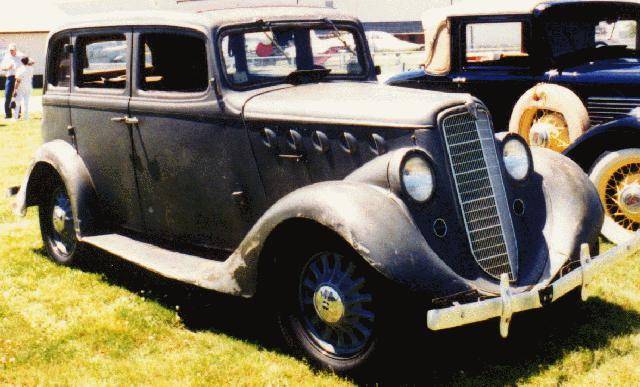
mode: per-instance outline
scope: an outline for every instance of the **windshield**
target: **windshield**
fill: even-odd
[[[223,34],[221,42],[221,54],[227,79],[232,85],[243,88],[283,82],[289,75],[298,71],[329,71],[327,78],[360,78],[365,75],[366,66],[360,40],[355,30],[330,24],[325,27],[316,28],[293,26],[268,25],[258,30],[233,30]]]
[[[599,48],[609,48],[609,52],[615,52],[619,56],[637,56],[637,35],[638,27],[637,20],[631,17],[611,18],[603,16],[589,19],[582,18],[578,20],[565,19],[561,20],[550,20],[545,23],[545,31],[551,46],[552,54],[554,58],[569,56],[575,53],[582,53]]]

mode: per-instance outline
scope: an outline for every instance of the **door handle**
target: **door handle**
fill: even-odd
[[[135,117],[121,116],[123,117],[112,117],[111,120],[113,122],[124,123],[128,125],[135,125],[139,123],[139,120]]]

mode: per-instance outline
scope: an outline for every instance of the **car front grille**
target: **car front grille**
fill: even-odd
[[[588,99],[587,108],[592,126],[598,125],[604,123],[623,117],[628,114],[634,109],[640,106],[640,98],[616,97],[589,97]]]
[[[472,254],[481,268],[491,276],[498,278],[505,272],[509,275],[510,280],[515,281],[517,273],[517,250],[514,232],[494,139],[493,129],[487,112],[479,109],[476,119],[470,112],[454,113],[445,117],[441,123],[461,209]]]

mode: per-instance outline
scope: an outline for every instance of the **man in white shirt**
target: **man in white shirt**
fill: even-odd
[[[7,119],[12,118],[11,101],[14,93],[15,81],[15,73],[17,69],[21,64],[22,55],[18,55],[17,46],[12,42],[8,47],[8,52],[5,56],[0,65],[0,70],[6,72],[5,95],[5,115]]]
[[[33,72],[33,64],[28,57],[21,58],[21,66],[17,68],[15,76],[15,90],[14,94],[15,108],[13,112],[13,117],[17,119],[22,111],[22,119],[29,119],[29,98],[32,92]]]

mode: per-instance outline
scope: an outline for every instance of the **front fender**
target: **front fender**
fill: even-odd
[[[311,220],[335,232],[370,264],[376,270],[387,278],[406,287],[412,291],[438,297],[471,290],[470,286],[441,260],[429,246],[412,220],[406,207],[394,194],[389,191],[366,183],[345,181],[333,181],[314,184],[290,193],[271,207],[251,230],[234,254],[235,258],[244,261],[244,281],[241,287],[245,288],[253,283],[256,278],[258,260],[267,238],[279,224],[291,219],[306,219]]]
[[[14,210],[17,215],[24,216],[28,207],[43,204],[43,200],[52,188],[51,183],[56,174],[65,186],[70,199],[77,233],[79,237],[90,234],[96,225],[96,217],[94,213],[97,201],[94,185],[85,164],[75,149],[67,142],[60,140],[55,140],[44,144],[36,151],[22,185],[16,196],[16,200],[14,204]]]
[[[594,127],[581,136],[564,151],[563,154],[575,161],[583,170],[588,172],[598,158],[606,151],[614,151],[627,148],[636,148],[640,147],[640,118],[636,116],[629,116]]]
[[[586,174],[574,162],[560,154],[544,148],[531,147],[536,174],[541,177],[541,183],[545,198],[545,203],[547,216],[542,232],[547,243],[550,259],[540,282],[549,282],[569,259],[578,257],[581,244],[586,242],[595,247],[604,219],[604,212],[596,190]]]

